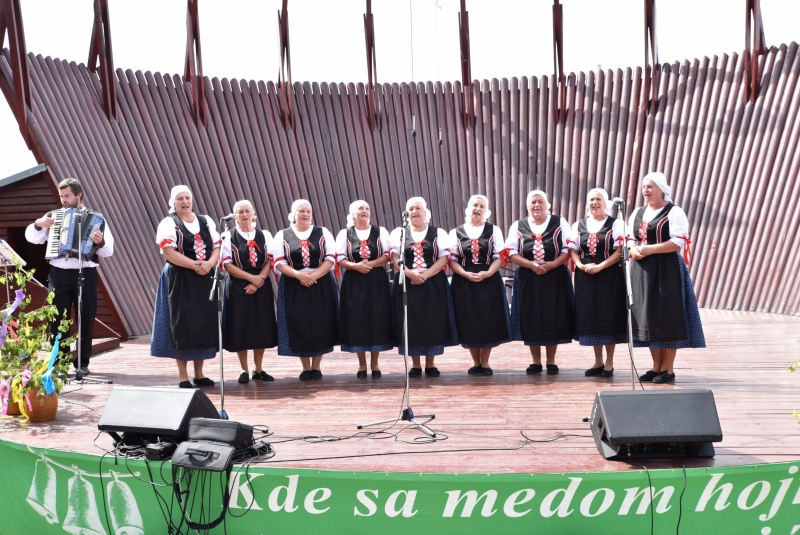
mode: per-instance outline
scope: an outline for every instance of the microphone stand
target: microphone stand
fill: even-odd
[[[80,382],[87,381],[108,384],[112,384],[113,381],[96,377],[92,377],[86,374],[82,370],[82,347],[83,341],[82,322],[83,289],[84,285],[82,243],[83,239],[83,220],[84,216],[78,208],[74,216],[76,220],[76,231],[78,247],[77,253],[78,267],[78,295],[77,318],[77,330],[78,334],[76,346],[77,352],[77,369],[75,373],[75,381]]]
[[[400,416],[384,420],[358,425],[356,429],[393,422],[407,421],[432,438],[436,438],[436,433],[425,425],[417,421],[410,404],[409,377],[409,366],[408,361],[409,357],[407,309],[408,309],[406,280],[405,273],[405,253],[401,250],[405,243],[408,224],[408,211],[403,213],[403,222],[401,228],[400,244],[402,244],[398,262],[399,268],[399,283],[402,287],[403,311],[403,337],[404,353],[405,375],[405,389],[404,394],[406,405]],[[423,418],[429,421],[435,418],[435,415],[420,415],[419,418]]]
[[[628,346],[629,356],[631,363],[631,382],[632,390],[636,391],[636,380],[632,328],[632,310],[633,302],[632,289],[630,275],[630,265],[629,252],[627,244],[627,225],[625,217],[625,201],[619,201],[618,206],[617,219],[622,221],[623,225],[623,235],[621,255],[621,262],[625,281],[626,291],[627,324],[628,336]]]
[[[221,419],[225,420],[229,419],[224,407],[224,368],[223,359],[224,355],[223,344],[222,321],[222,302],[223,298],[222,289],[222,281],[226,275],[221,271],[222,262],[220,258],[215,267],[213,275],[213,285],[209,297],[209,301],[214,301],[216,298],[218,321],[219,362],[220,368],[219,374],[220,388],[220,402],[221,404],[219,414]],[[220,218],[220,227],[223,228],[222,233],[228,230],[228,218]]]

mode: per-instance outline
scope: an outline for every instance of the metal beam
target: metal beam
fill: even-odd
[[[282,4],[282,8],[278,13],[278,24],[279,36],[280,58],[281,63],[278,81],[278,93],[281,117],[285,129],[289,128],[294,129],[293,104],[293,95],[291,71],[290,46],[289,36],[288,13],[288,0],[283,0]]]
[[[474,126],[476,120],[475,99],[472,82],[469,25],[469,17],[466,8],[466,0],[461,0],[460,4],[459,21],[460,55],[461,54],[462,93],[463,123],[469,128]]]
[[[94,19],[87,67],[91,72],[98,73],[98,61],[99,63],[99,72],[104,110],[108,119],[112,121],[116,119],[117,108],[116,99],[116,83],[110,27],[110,22],[108,6],[108,0],[94,0]]]
[[[380,103],[377,85],[377,67],[375,47],[375,37],[374,20],[371,5],[371,0],[366,0],[366,12],[364,15],[364,25],[368,76],[366,100],[367,117],[370,130],[380,129]]]
[[[658,101],[658,94],[660,78],[660,64],[658,56],[658,48],[656,28],[656,0],[644,0],[644,26],[645,66],[643,74],[645,87],[645,95],[649,100],[648,105],[648,109],[655,113],[657,109]]]
[[[554,65],[554,74],[556,78],[556,84],[557,98],[552,106],[554,121],[560,122],[566,119],[566,79],[563,66],[563,7],[558,0],[554,0],[553,7],[553,43]]]
[[[745,102],[754,102],[759,92],[759,79],[760,77],[758,57],[764,55],[766,50],[764,31],[760,5],[760,0],[746,0],[746,31],[745,39],[746,41],[744,55],[745,83]]]
[[[28,112],[31,108],[32,104],[25,38],[21,10],[19,0],[0,0],[0,49],[5,38],[6,30],[8,34],[10,55],[9,62],[11,67],[13,82],[11,87],[4,87],[4,91],[11,93],[11,98],[8,99],[19,126],[20,131],[28,147],[31,148],[31,139],[28,129]]]
[[[187,0],[187,40],[186,45],[184,78],[185,82],[190,83],[193,102],[194,119],[197,124],[207,125],[207,110],[204,79],[203,75],[198,6],[199,0]]]

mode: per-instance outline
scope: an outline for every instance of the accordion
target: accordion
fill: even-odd
[[[73,208],[54,210],[51,215],[56,221],[49,231],[45,259],[66,258],[78,258],[79,253],[86,260],[90,260],[99,247],[89,238],[92,233],[99,229],[104,229],[105,223],[103,216],[99,213],[88,210],[80,210]]]

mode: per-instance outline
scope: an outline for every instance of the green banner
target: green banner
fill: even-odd
[[[311,530],[318,532],[368,535],[467,533],[597,533],[640,534],[652,532],[658,534],[695,534],[729,533],[761,535],[800,535],[800,461],[733,467],[552,474],[447,474],[332,471],[256,466],[233,470],[230,487],[231,500],[225,527],[221,524],[210,533],[215,533],[277,533]],[[170,463],[118,459],[71,452],[33,448],[0,439],[1,468],[0,533],[62,533],[135,535],[167,532],[169,517],[176,527],[181,524],[181,508],[170,485],[173,476]],[[182,499],[191,502],[191,520],[213,521],[222,511],[220,474],[195,472]],[[181,531],[193,532],[183,523]]]

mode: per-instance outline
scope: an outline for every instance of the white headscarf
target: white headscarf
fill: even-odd
[[[255,222],[257,218],[253,204],[248,200],[244,199],[236,202],[233,207],[232,211],[234,215],[234,221],[238,210],[241,206],[246,204],[250,206],[252,211],[254,212],[253,218],[253,222]]]
[[[465,209],[465,221],[468,222],[471,220],[471,205],[475,199],[480,199],[484,201],[486,208],[482,218],[485,223],[492,214],[488,207],[489,202],[487,197],[483,195],[479,194],[475,194],[470,197],[467,203],[467,207]]]
[[[288,221],[293,224],[296,221],[295,214],[300,205],[307,204],[311,205],[310,201],[303,199],[298,199],[293,202],[291,206],[291,210],[288,216]]]
[[[427,208],[427,204],[424,198],[420,197],[413,197],[408,199],[406,205],[406,210],[408,210],[410,205],[414,203],[420,203],[425,211],[426,214],[425,219],[425,223],[428,224],[431,219],[431,212]]]
[[[176,210],[174,206],[176,198],[180,193],[185,192],[189,193],[191,197],[191,192],[187,185],[177,185],[172,188],[171,191],[169,203],[169,214],[176,213]]]
[[[526,198],[526,210],[531,201],[532,198],[537,195],[541,196],[544,200],[547,208],[546,212],[549,216],[551,213],[551,205],[548,200],[547,196],[545,192],[541,190],[534,190],[529,192]]]
[[[369,208],[369,204],[363,200],[357,200],[350,204],[348,214],[346,220],[346,226],[350,227],[354,226],[355,222],[355,217],[358,209],[362,204],[366,204]]]
[[[608,195],[605,189],[601,188],[593,188],[587,192],[586,203],[586,213],[588,217],[590,211],[589,204],[592,193],[596,192],[600,193],[604,200],[605,205],[604,212],[608,217],[612,213]]]
[[[672,202],[671,196],[671,188],[666,179],[665,175],[660,172],[650,172],[642,178],[642,185],[646,180],[650,180],[655,183],[660,190],[664,193],[664,200],[668,202]]]

